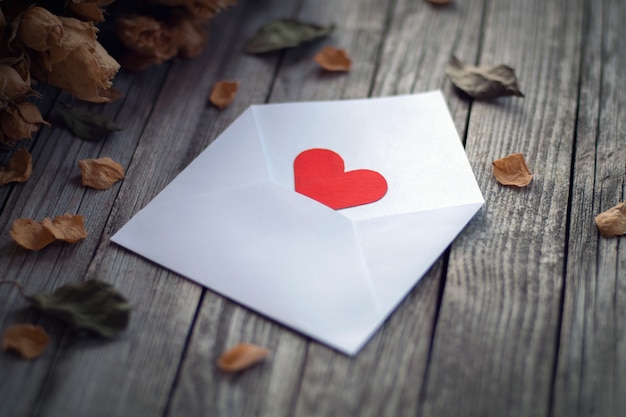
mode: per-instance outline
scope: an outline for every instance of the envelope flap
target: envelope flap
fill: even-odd
[[[233,188],[269,180],[269,174],[260,138],[252,108],[249,108],[240,116],[204,151],[158,195],[154,199],[151,204],[158,204],[174,201],[194,195]]]

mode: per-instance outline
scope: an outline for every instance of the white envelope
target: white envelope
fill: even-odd
[[[252,105],[177,177],[111,238],[114,242],[285,325],[350,355],[356,353],[425,273],[484,203],[482,196],[441,93],[437,91],[422,94],[355,100]],[[294,160],[302,151],[319,148],[331,150],[343,158],[346,172],[364,168],[382,174],[389,186],[383,197],[372,203],[336,210],[294,191]]]

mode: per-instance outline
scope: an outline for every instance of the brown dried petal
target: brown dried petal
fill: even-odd
[[[5,167],[0,168],[0,185],[4,185],[11,182],[24,182],[29,179],[32,174],[32,157],[26,148],[19,148],[13,155]]]
[[[30,250],[38,250],[43,248],[56,240],[56,239],[50,230],[46,229],[41,223],[31,219],[23,218],[17,218],[14,222],[10,231],[10,235],[18,245]]]
[[[524,158],[521,153],[515,153],[500,159],[493,161],[493,172],[498,182],[504,185],[511,185],[519,187],[527,186],[532,180],[533,176],[527,166]]]
[[[67,8],[74,14],[81,18],[86,20],[98,22],[102,22],[106,19],[104,19],[103,11],[94,3],[80,3],[72,2],[67,4]]]
[[[89,159],[81,160],[78,162],[81,172],[82,182],[83,186],[87,186],[97,189],[107,189],[113,186],[118,181],[124,178],[124,170],[122,166],[106,156],[98,159]]]
[[[61,46],[64,35],[63,23],[60,18],[51,13],[43,7],[35,6],[25,10],[19,22],[17,33],[17,38],[26,46],[37,51],[47,51],[52,45]]]
[[[19,324],[9,327],[4,333],[2,344],[2,349],[6,351],[10,349],[15,351],[25,359],[33,359],[38,357],[44,352],[50,341],[50,337],[42,327],[29,324]]]
[[[217,107],[221,109],[226,107],[231,104],[235,97],[239,86],[239,82],[235,81],[220,81],[214,84],[210,97],[210,102]]]
[[[217,365],[220,370],[226,372],[236,372],[244,370],[254,365],[264,359],[269,353],[268,349],[256,345],[245,343],[241,343],[223,353],[218,360]]]
[[[44,120],[39,110],[35,104],[28,102],[23,102],[18,104],[12,109],[8,109],[0,114],[0,128],[6,139],[14,141],[22,139],[32,139],[32,134],[36,132],[41,125],[51,126]]]
[[[618,236],[626,234],[626,202],[621,202],[615,206],[604,212],[603,212],[596,216],[595,221],[599,231],[605,237],[609,237]]]
[[[350,58],[345,50],[329,46],[326,46],[315,55],[314,61],[324,69],[328,71],[346,72],[350,70],[352,62]]]
[[[49,218],[45,218],[41,223],[44,227],[52,233],[56,239],[70,243],[75,243],[86,238],[88,234],[84,226],[84,217],[79,215],[64,214],[66,215],[58,216],[53,220]]]

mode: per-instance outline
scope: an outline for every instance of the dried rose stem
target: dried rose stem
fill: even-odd
[[[0,285],[4,284],[8,284],[12,285],[17,288],[21,296],[25,297],[26,299],[26,296],[24,288],[19,282],[12,280],[0,280]]]

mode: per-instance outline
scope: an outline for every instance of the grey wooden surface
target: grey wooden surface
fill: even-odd
[[[43,129],[29,146],[34,159],[34,174],[27,183],[0,187],[0,269],[3,279],[17,280],[31,292],[50,291],[62,284],[95,278],[114,283],[134,305],[130,328],[113,341],[102,341],[77,332],[29,308],[11,287],[0,286],[0,330],[23,321],[42,324],[54,340],[41,358],[31,362],[0,353],[0,416],[620,416],[626,409],[626,257],[622,238],[602,239],[592,221],[596,214],[624,200],[626,172],[624,67],[626,63],[626,4],[620,1],[562,0],[468,0],[437,8],[421,0],[242,0],[213,22],[210,46],[195,60],[172,63],[138,74],[120,74],[114,82],[125,98],[108,105],[75,104],[115,119],[125,129],[98,143],[85,142],[56,127]],[[485,199],[485,206],[356,357],[346,357],[110,243],[108,238],[143,207],[251,103],[375,97],[431,90],[442,89]],[[456,93],[443,73],[450,55],[478,64],[507,63],[516,69],[525,97],[476,102]],[[337,29],[330,38],[292,51],[253,56],[241,53],[244,42],[261,24],[278,17],[295,17],[321,23],[337,22]],[[55,244],[35,253],[16,247],[7,232],[18,216],[39,219],[68,212],[85,215],[89,237],[78,245]],[[108,155],[127,169],[126,180],[103,192],[81,187],[77,160]],[[266,362],[237,376],[219,373],[214,360],[226,348],[242,340],[259,344],[273,351]],[[535,177],[530,187],[520,190],[499,186],[491,175],[491,161],[514,152],[523,152]],[[350,74],[322,74],[310,58],[325,43],[347,48],[355,64]],[[205,103],[212,84],[222,78],[242,81],[235,103],[221,112]],[[38,103],[47,116],[58,101],[74,103],[73,98],[44,86],[45,97]]]

